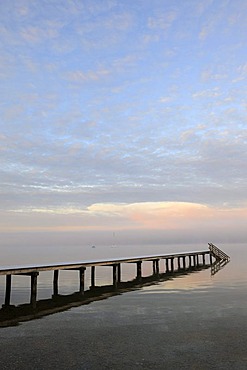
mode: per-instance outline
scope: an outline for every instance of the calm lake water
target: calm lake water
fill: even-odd
[[[231,261],[215,274],[211,274],[211,268],[179,276],[105,299],[76,307],[35,320],[24,322],[15,327],[0,328],[0,352],[2,369],[88,369],[93,370],[112,369],[116,370],[135,369],[157,369],[236,370],[247,369],[247,275],[246,271],[247,255],[247,248],[246,244],[238,245],[216,244],[231,257]],[[30,249],[19,253],[7,250],[3,254],[2,265],[39,264],[45,263],[78,261],[82,260],[156,254],[187,251],[206,250],[207,245],[156,246],[151,248],[147,246],[114,248],[101,247],[91,248],[53,248],[38,250],[33,254]],[[14,276],[11,303],[16,305],[29,301],[30,277]],[[78,289],[78,276],[76,272],[62,271],[59,277],[59,294],[70,294]],[[50,298],[52,294],[52,273],[40,273],[38,280],[38,299]],[[111,267],[97,267],[96,278],[98,285],[111,283]],[[135,264],[124,264],[123,279],[128,280],[135,276]],[[152,274],[152,265],[150,261],[143,266],[143,275]],[[4,288],[5,282],[3,277],[0,284],[2,301],[4,301]]]

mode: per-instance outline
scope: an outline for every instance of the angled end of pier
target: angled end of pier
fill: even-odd
[[[216,260],[217,261],[224,261],[228,262],[230,261],[230,257],[220,249],[212,243],[208,243],[208,246],[210,251],[210,255],[214,257]]]

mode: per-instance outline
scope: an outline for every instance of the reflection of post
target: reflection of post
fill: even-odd
[[[10,275],[6,275],[6,284],[5,299],[5,306],[9,306],[10,305],[11,289],[11,280],[12,276]]]
[[[95,287],[95,266],[91,266],[91,287]]]
[[[135,264],[137,264],[137,278],[136,276],[137,280],[141,280],[142,276],[142,261],[139,261]]]
[[[86,268],[85,267],[81,267],[79,270],[79,291],[83,296],[84,294],[85,278],[85,272]]]
[[[53,295],[55,295],[53,296],[58,295],[58,282],[59,270],[54,270],[53,283]]]
[[[35,308],[36,308],[37,289],[37,278],[39,274],[38,272],[32,272],[31,275],[31,290],[30,303],[34,309]]]

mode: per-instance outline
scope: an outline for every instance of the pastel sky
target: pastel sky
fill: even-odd
[[[245,242],[247,213],[247,80],[247,0],[16,0],[0,1],[0,187],[0,229],[2,236],[17,233],[44,233],[71,232],[68,244],[73,242],[73,233],[80,233],[80,241],[87,241],[85,234],[96,235],[98,243],[108,233],[120,231],[119,242],[126,243],[129,236],[139,242],[153,235],[155,242],[202,239],[208,242],[213,237]]]

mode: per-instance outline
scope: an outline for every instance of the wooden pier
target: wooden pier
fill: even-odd
[[[112,267],[112,285],[116,290],[121,283],[121,265],[125,263],[132,263],[136,264],[136,281],[141,282],[142,280],[142,263],[145,261],[150,261],[152,265],[153,276],[158,276],[165,273],[168,274],[173,273],[175,269],[178,271],[182,271],[188,268],[197,268],[207,264],[212,265],[214,261],[229,260],[229,257],[223,252],[211,243],[209,243],[209,250],[160,255],[156,255],[137,257],[123,258],[108,260],[82,261],[76,263],[33,266],[23,266],[0,268],[0,275],[6,275],[5,301],[3,307],[6,308],[10,307],[11,295],[11,283],[13,275],[26,275],[30,276],[31,283],[30,302],[33,309],[36,309],[37,299],[37,282],[39,273],[45,271],[54,271],[53,276],[53,295],[57,297],[59,290],[59,270],[78,270],[79,274],[79,291],[80,295],[84,296],[85,286],[84,282],[85,278],[85,270],[90,267],[91,271],[91,289],[95,288],[96,267],[105,266]]]

